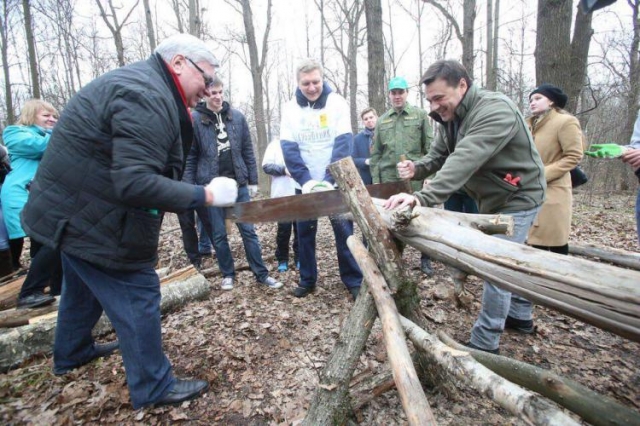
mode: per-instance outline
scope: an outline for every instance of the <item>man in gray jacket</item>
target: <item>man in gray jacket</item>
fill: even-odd
[[[464,67],[456,61],[444,60],[432,64],[421,79],[427,99],[431,106],[431,117],[439,123],[437,136],[426,156],[419,160],[398,162],[398,174],[405,179],[421,179],[438,172],[436,176],[421,191],[411,194],[397,194],[384,203],[387,209],[412,205],[433,206],[444,202],[456,191],[462,188],[477,202],[480,213],[493,214],[497,213],[508,214],[514,218],[515,228],[513,237],[496,236],[523,244],[544,199],[546,187],[543,165],[522,115],[512,101],[500,93],[485,91],[473,85]],[[484,282],[482,310],[472,330],[469,347],[497,353],[501,334],[505,326],[527,334],[533,333],[532,304],[524,298]]]
[[[203,380],[182,380],[174,378],[171,364],[162,349],[159,279],[155,271],[159,237],[164,211],[178,212],[206,205],[225,205],[235,202],[237,195],[236,181],[228,178],[219,178],[203,187],[181,182],[185,155],[189,150],[193,133],[188,107],[194,107],[198,99],[206,95],[218,62],[213,54],[201,40],[185,33],[166,38],[150,58],[109,72],[86,85],[69,102],[60,118],[31,187],[29,199],[23,211],[23,225],[29,236],[49,247],[61,250],[64,282],[60,303],[54,345],[54,374],[62,375],[99,357],[107,356],[120,347],[133,409],[151,405],[175,404],[198,396],[207,390],[209,384]],[[104,310],[118,335],[118,341],[101,345],[94,342],[91,332]]]

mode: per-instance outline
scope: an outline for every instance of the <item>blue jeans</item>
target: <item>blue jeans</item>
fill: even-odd
[[[198,250],[200,254],[208,254],[212,252],[212,243],[207,234],[201,221],[199,217],[196,218],[199,239],[198,242]]]
[[[58,314],[54,345],[54,373],[61,374],[92,359],[95,354],[92,330],[104,310],[111,322],[118,337],[133,409],[154,403],[173,387],[175,381],[170,362],[164,354],[162,347],[160,301],[161,297],[159,280],[154,268],[147,268],[137,271],[122,271],[100,267],[62,252],[63,277],[64,281]]]
[[[471,331],[471,343],[483,349],[497,349],[507,316],[522,320],[531,320],[533,307],[532,303],[521,297],[485,281],[483,288],[482,309]],[[514,235],[510,237],[503,235],[495,235],[495,237],[523,244],[528,236],[528,232],[539,210],[540,206],[530,210],[512,213],[510,212],[502,213],[514,217]]]
[[[223,208],[215,207],[204,207],[197,210],[206,231],[213,243],[219,267],[224,278],[229,277],[233,278],[235,274],[234,262],[228,240],[225,224],[225,213]],[[261,246],[253,224],[247,223],[236,223],[241,235],[248,263],[257,280],[262,283],[268,278],[269,272],[264,264],[261,253]],[[250,201],[247,185],[238,188],[238,197],[236,202],[243,202]]]
[[[330,217],[331,226],[332,226],[335,238],[339,269],[341,279],[347,288],[357,287],[361,286],[363,276],[361,271],[348,247],[346,243],[347,238],[353,234],[353,222],[336,217]],[[312,288],[316,285],[317,279],[316,242],[317,224],[317,220],[297,221],[298,234],[300,269],[300,281],[299,286],[303,287]]]

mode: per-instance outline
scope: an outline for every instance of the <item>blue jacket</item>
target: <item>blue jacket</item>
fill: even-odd
[[[194,140],[187,158],[183,181],[200,185],[206,185],[214,178],[219,176],[219,165],[218,158],[217,137],[214,127],[215,113],[201,103],[192,114],[194,130]],[[224,121],[230,144],[236,180],[240,186],[258,184],[257,166],[250,134],[246,120],[242,113],[234,109],[225,101],[222,109],[219,113]]]
[[[354,142],[351,155],[355,164],[364,183],[368,185],[372,183],[372,177],[369,165],[365,164],[365,160],[369,159],[371,155],[371,146],[373,135],[373,131],[366,128],[354,137]]]
[[[4,142],[9,152],[12,170],[7,176],[1,190],[0,194],[4,218],[10,240],[25,237],[25,233],[21,226],[20,214],[26,204],[29,193],[27,187],[35,175],[51,136],[51,131],[35,126],[12,125],[4,129],[3,136]]]

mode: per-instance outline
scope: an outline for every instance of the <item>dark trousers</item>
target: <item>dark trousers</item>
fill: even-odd
[[[562,246],[546,246],[532,245],[534,248],[551,252],[564,255],[568,255],[569,253],[569,248],[568,244],[566,244]]]
[[[456,192],[450,196],[448,200],[444,204],[445,210],[452,211],[474,214],[479,213],[475,200],[465,193]]]
[[[277,224],[276,247],[275,255],[278,262],[288,262],[289,258],[289,252],[292,229],[294,237],[293,241],[294,261],[297,262],[299,258],[298,235],[297,225],[293,222],[280,222]]]
[[[188,211],[177,214],[182,234],[183,245],[189,261],[194,265],[200,265],[202,258],[200,247],[206,248],[208,244],[209,251],[211,251],[211,243],[209,238],[204,230],[201,220],[198,220],[198,227],[196,228],[196,210],[188,210]],[[202,219],[202,217],[198,215],[198,219]]]
[[[113,325],[118,337],[133,409],[157,402],[175,383],[170,362],[164,354],[162,347],[160,302],[161,296],[159,279],[154,269],[150,267],[135,271],[125,271],[103,268],[62,252],[64,283],[59,309],[54,344],[54,372],[60,374],[85,363],[94,357],[95,351],[92,330],[104,310]]]
[[[20,259],[22,252],[24,242],[24,238],[18,238],[14,239],[9,239],[9,246],[11,254],[12,260],[12,265],[14,270],[19,270],[22,266],[20,262]]]
[[[19,298],[24,298],[36,293],[42,293],[47,286],[49,286],[51,295],[58,295],[61,293],[62,281],[62,264],[59,250],[55,250],[41,244],[31,238],[30,254],[32,259],[28,273],[22,286],[20,291]]]
[[[358,287],[362,284],[362,273],[346,243],[347,238],[353,234],[353,222],[332,216],[330,220],[333,230],[335,238],[339,269],[341,279],[347,288]],[[310,288],[316,285],[318,273],[317,269],[316,252],[317,219],[309,221],[298,221],[297,224],[299,240],[300,272],[300,286]]]

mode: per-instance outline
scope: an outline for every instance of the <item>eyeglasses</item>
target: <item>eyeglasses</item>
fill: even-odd
[[[213,86],[213,78],[208,74],[193,61],[189,58],[185,56],[185,59],[189,61],[196,69],[196,70],[200,72],[203,77],[205,85],[208,88]]]

